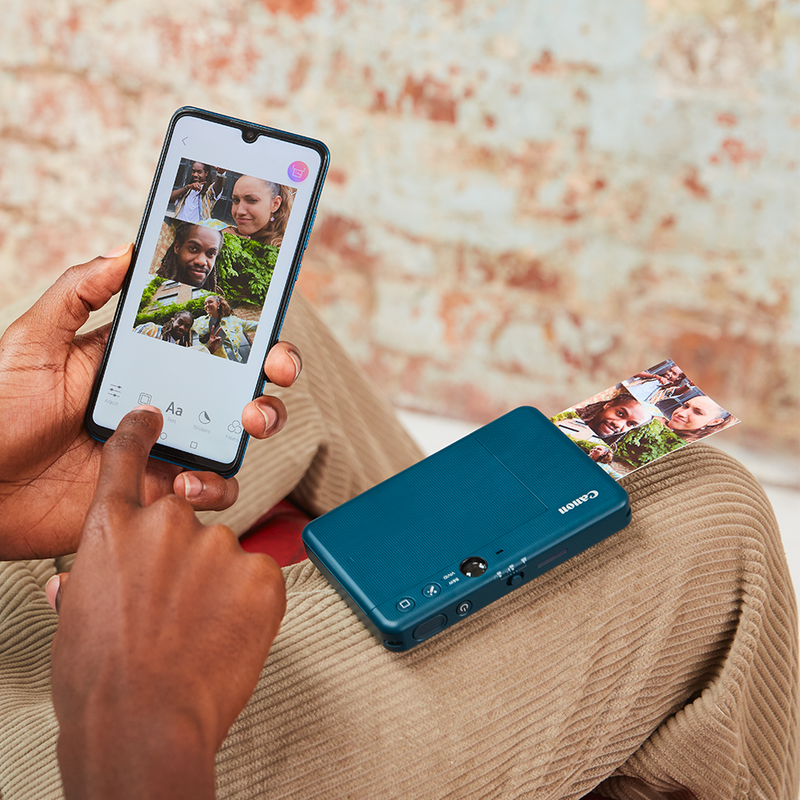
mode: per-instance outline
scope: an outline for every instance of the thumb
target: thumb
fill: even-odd
[[[48,602],[53,609],[58,613],[63,597],[64,588],[69,577],[69,573],[64,572],[52,576],[47,582],[45,586],[45,594]]]
[[[130,263],[132,245],[129,243],[82,265],[71,267],[63,273],[52,287],[35,303],[33,307],[16,321],[9,331],[14,336],[21,336],[27,348],[32,342],[62,345],[70,345],[76,332],[87,320],[90,313],[104,306],[121,287]]]

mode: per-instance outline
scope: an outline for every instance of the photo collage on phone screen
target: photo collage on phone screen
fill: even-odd
[[[161,340],[169,345],[187,348],[238,363],[247,363],[295,197],[295,188],[189,159],[181,159],[150,268],[151,279],[144,289],[133,329],[135,333]]]
[[[667,359],[549,418],[605,471],[617,480],[635,470],[686,445],[728,428],[740,421],[698,387],[672,359]]]

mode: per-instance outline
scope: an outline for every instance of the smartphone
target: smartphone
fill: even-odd
[[[164,428],[150,455],[195,470],[211,470],[227,477],[237,473],[249,440],[240,420],[244,406],[261,393],[264,385],[263,360],[278,337],[312,226],[329,161],[328,148],[320,141],[195,108],[181,107],[171,119],[134,249],[132,260],[85,418],[87,432],[100,441],[108,440],[125,414],[140,404],[156,405],[164,414]]]

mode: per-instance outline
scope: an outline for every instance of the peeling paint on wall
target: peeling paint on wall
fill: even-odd
[[[318,137],[331,145],[332,167],[299,282],[346,345],[398,405],[483,421],[525,402],[552,413],[647,364],[672,356],[746,422],[725,436],[747,446],[796,454],[800,437],[800,234],[800,2],[793,0],[622,0],[601,4],[580,0],[268,0],[244,5],[196,2],[192,15],[163,3],[80,0],[66,4],[13,0],[5,5],[0,51],[0,288],[12,298],[63,268],[134,236],[168,117],[179,105],[194,104]]]

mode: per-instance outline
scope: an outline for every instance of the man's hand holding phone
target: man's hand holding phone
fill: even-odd
[[[86,518],[79,551],[71,573],[51,580],[47,587],[48,598],[61,614],[52,652],[52,695],[60,730],[58,755],[66,796],[88,799],[105,797],[214,798],[214,757],[227,732],[249,698],[278,631],[286,607],[282,571],[269,556],[244,552],[229,527],[201,525],[188,502],[171,494],[148,503],[148,454],[164,422],[158,409],[145,406],[128,413],[102,450],[97,493]]]
[[[0,453],[0,559],[39,558],[76,552],[83,522],[95,491],[102,445],[90,437],[84,427],[84,414],[109,332],[109,325],[78,337],[77,330],[87,321],[90,312],[104,306],[121,287],[130,262],[130,245],[66,271],[44,296],[9,328],[0,341],[0,403],[4,428],[4,445]],[[144,474],[143,498],[146,504],[173,493],[188,500],[196,510],[227,508],[238,498],[238,483],[209,472],[184,472],[180,467],[150,459]],[[255,438],[266,438],[283,428],[287,414],[280,399],[263,396],[248,404],[241,416],[244,429]],[[301,364],[298,350],[286,343],[277,343],[268,354],[264,369],[271,383],[290,387],[299,373]]]

